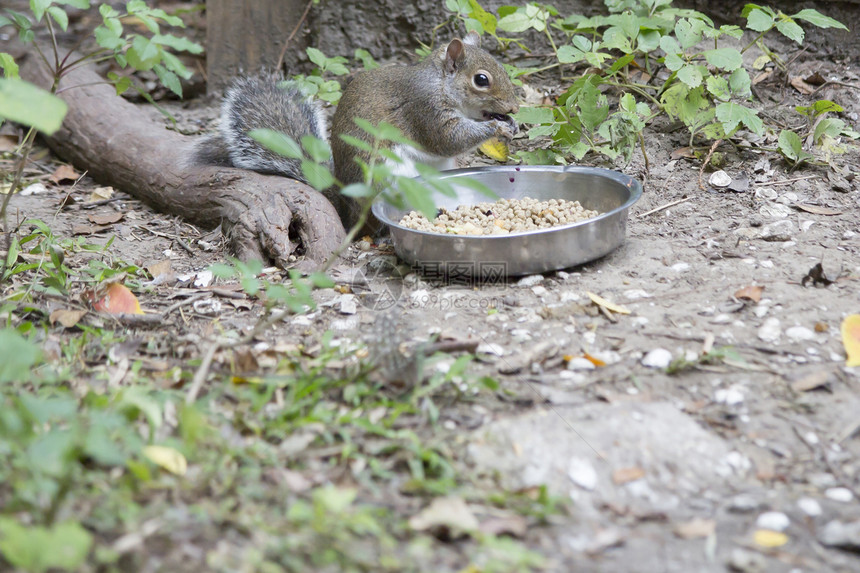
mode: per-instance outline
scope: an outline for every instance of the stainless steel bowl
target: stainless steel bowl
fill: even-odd
[[[373,215],[389,226],[397,257],[427,273],[449,276],[458,275],[492,279],[496,277],[539,273],[573,267],[606,255],[624,242],[628,210],[641,196],[643,186],[632,177],[612,170],[573,166],[494,166],[445,172],[442,178],[451,179],[458,194],[454,199],[437,193],[434,197],[436,204],[451,209],[463,204],[474,204],[492,200],[469,188],[456,185],[456,178],[467,177],[480,181],[503,198],[521,198],[578,200],[584,208],[599,211],[598,217],[576,223],[540,230],[508,235],[468,236],[442,234],[418,231],[401,226],[398,221],[408,212],[380,201],[373,206]]]

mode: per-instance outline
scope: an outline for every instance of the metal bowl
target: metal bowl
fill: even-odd
[[[381,201],[373,205],[373,213],[382,222],[389,226],[396,253],[401,259],[428,274],[443,276],[461,275],[490,280],[496,277],[540,273],[572,267],[604,256],[622,244],[625,238],[628,209],[641,197],[642,186],[636,179],[622,173],[606,169],[572,166],[495,166],[454,170],[443,174],[443,179],[450,179],[458,194],[454,198],[437,194],[433,197],[437,206],[453,209],[462,204],[470,205],[492,200],[474,190],[456,184],[456,178],[467,177],[480,181],[502,198],[521,198],[578,200],[584,208],[599,211],[598,217],[567,225],[507,235],[469,236],[434,233],[409,229],[398,223],[407,212]]]

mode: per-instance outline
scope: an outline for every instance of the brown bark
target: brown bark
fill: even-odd
[[[46,140],[52,150],[101,183],[120,189],[160,211],[178,215],[196,224],[211,228],[221,224],[235,254],[241,259],[270,259],[279,266],[286,266],[288,257],[301,245],[306,258],[320,264],[338,247],[346,234],[334,208],[324,196],[308,186],[290,179],[231,168],[191,165],[188,160],[194,139],[166,129],[161,122],[152,120],[148,108],[140,108],[117,96],[110,85],[90,85],[103,79],[88,67],[70,72],[61,82],[59,95],[70,105],[62,129]],[[52,76],[38,58],[31,54],[21,71],[23,78],[46,88],[52,84]]]

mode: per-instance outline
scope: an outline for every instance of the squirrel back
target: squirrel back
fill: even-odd
[[[304,135],[312,135],[323,140],[327,139],[327,123],[325,113],[321,103],[305,96],[298,87],[275,74],[263,74],[256,76],[238,77],[225,92],[222,103],[219,130],[217,134],[206,137],[195,146],[194,161],[198,163],[237,167],[267,174],[275,174],[291,178],[307,183],[298,161],[282,156],[267,149],[249,136],[248,132],[255,129],[269,129],[286,134],[298,143]]]

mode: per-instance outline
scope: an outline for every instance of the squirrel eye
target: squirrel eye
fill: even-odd
[[[476,87],[481,88],[488,88],[490,85],[490,79],[487,74],[483,73],[477,73],[473,78],[473,82]]]

